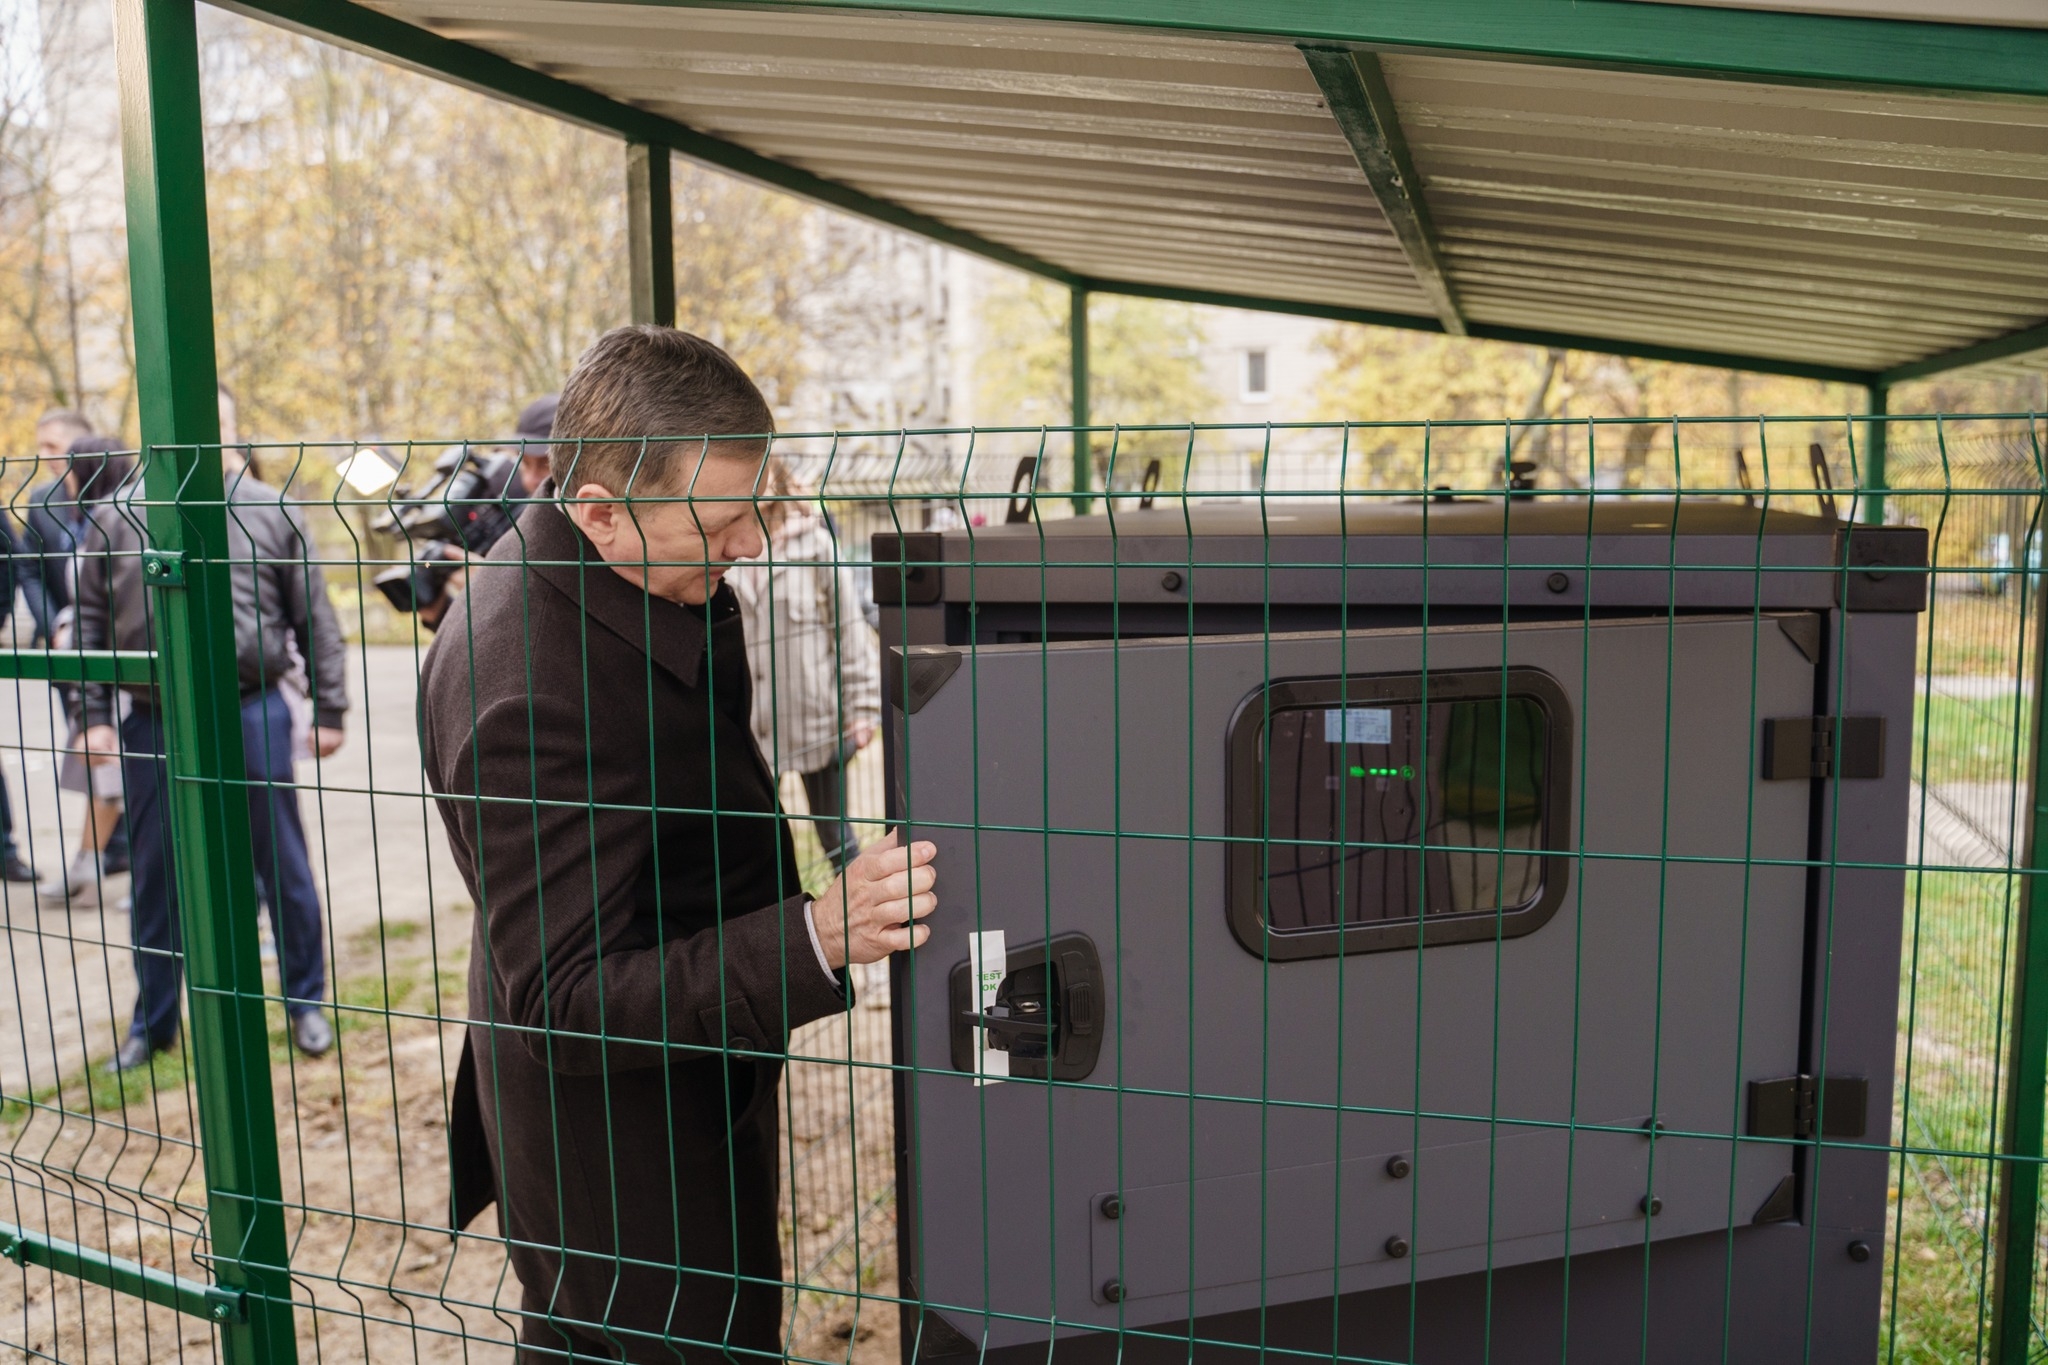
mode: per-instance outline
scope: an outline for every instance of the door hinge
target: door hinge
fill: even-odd
[[[145,549],[141,554],[141,565],[145,583],[150,586],[167,588],[185,586],[185,558],[182,551]]]
[[[1845,779],[1873,779],[1883,777],[1886,724],[1883,716],[1803,716],[1763,720],[1761,777],[1766,780],[1808,779],[1838,777]]]
[[[1818,1120],[1818,1135],[1825,1138],[1859,1138],[1865,1136],[1867,1124],[1868,1082],[1863,1077],[1817,1077],[1803,1074],[1791,1077],[1748,1082],[1748,1134],[1752,1136],[1795,1139],[1815,1137]]]

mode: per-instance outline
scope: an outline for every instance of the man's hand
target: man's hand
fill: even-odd
[[[876,731],[872,724],[864,722],[854,724],[847,736],[850,749],[856,752],[865,749],[875,737]]]
[[[331,756],[343,746],[346,737],[343,729],[338,727],[315,726],[312,732],[312,749],[317,756],[323,758]]]
[[[119,740],[116,727],[102,724],[88,727],[82,735],[81,749],[89,755],[115,756],[119,753]]]
[[[812,922],[823,954],[833,970],[882,960],[893,952],[920,946],[930,935],[929,925],[911,923],[928,915],[936,907],[934,858],[936,845],[922,841],[903,849],[895,831],[862,852],[811,906]]]

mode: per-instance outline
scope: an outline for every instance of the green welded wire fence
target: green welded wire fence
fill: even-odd
[[[629,490],[629,516],[744,513],[763,553],[728,576],[745,624],[750,736],[766,758],[768,805],[623,797],[639,818],[772,828],[792,855],[777,895],[823,894],[841,846],[899,826],[939,844],[941,905],[926,949],[850,971],[850,1008],[764,1039],[728,1024],[671,1055],[742,1083],[763,1056],[782,1062],[751,1123],[772,1133],[772,1242],[735,1270],[740,1217],[710,1217],[728,1250],[626,1248],[504,1233],[492,1212],[450,1232],[462,1046],[617,1047],[608,1035],[489,1017],[470,976],[493,954],[422,762],[420,674],[430,644],[482,692],[465,608],[428,633],[404,607],[540,572],[504,452],[454,441],[249,446],[225,496],[135,474],[86,512],[128,536],[15,556],[16,576],[106,592],[121,559],[150,585],[106,609],[145,613],[146,641],[81,643],[76,624],[15,607],[1,762],[15,847],[37,881],[0,883],[9,929],[0,1054],[5,1183],[0,1341],[33,1358],[501,1359],[537,1322],[619,1351],[850,1360],[1045,1357],[1046,1350],[1385,1360],[2029,1359],[2041,1349],[2040,1122],[2048,1060],[2024,1043],[2047,1004],[2021,967],[2048,933],[2026,914],[2041,631],[2042,421],[2021,414],[1889,419],[1880,503],[1862,417],[1092,429],[1090,487],[1071,487],[1075,432],[1034,428],[785,435],[739,491]],[[205,790],[219,809],[290,798],[305,826],[333,1051],[296,1050],[281,921],[187,897],[185,1026],[146,1067],[107,1075],[136,997],[131,872],[102,850],[117,784],[132,848],[160,848],[272,909],[291,892],[167,810]],[[74,749],[84,696],[153,712],[214,686],[191,627],[157,619],[173,593],[231,658],[235,575],[328,599],[343,647],[278,639],[287,757],[221,731],[173,760],[156,809],[136,810],[147,761],[124,726],[111,772]],[[772,1317],[770,1344],[725,1320],[664,1344],[636,1294],[703,1283]],[[514,1270],[595,1261],[625,1295],[562,1306]],[[618,1226],[673,1227],[682,1187],[607,1191]],[[582,724],[655,686],[653,659],[585,684]],[[320,754],[315,713],[337,657],[346,670],[345,744]],[[976,993],[968,936],[1003,930],[1006,961],[992,999]],[[268,1077],[272,1107],[221,1102],[221,1073]],[[288,554],[247,536],[265,502],[297,527]],[[600,1181],[613,1152],[553,1154],[557,1177]],[[0,467],[18,522],[50,472]],[[585,837],[542,852],[587,881],[602,852]],[[641,467],[694,463],[704,441],[645,442]],[[474,512],[502,512],[498,560],[478,563]],[[267,1036],[234,1032],[206,999],[259,1010]],[[597,1103],[674,1133],[703,1117]],[[226,575],[208,576],[206,517],[226,528]],[[591,827],[616,805],[589,778]]]

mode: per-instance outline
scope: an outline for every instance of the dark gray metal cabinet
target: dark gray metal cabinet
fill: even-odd
[[[1667,1359],[1868,1358],[1875,1345],[1881,1259],[1851,1253],[1882,1238],[1902,875],[1904,849],[1915,611],[1925,594],[1923,537],[1726,504],[1526,502],[1234,506],[881,538],[876,547],[888,677],[890,814],[941,846],[942,894],[930,944],[894,970],[901,1241],[906,1353],[1065,1358],[1238,1353],[1230,1343],[1425,1361]],[[1053,1034],[1024,1029],[1006,1082],[977,1086],[967,935],[1005,931],[1012,1002]]]

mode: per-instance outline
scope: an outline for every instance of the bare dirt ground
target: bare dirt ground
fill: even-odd
[[[309,1062],[273,1040],[274,1075],[301,1361],[489,1361],[509,1359],[520,1287],[508,1272],[492,1214],[457,1239],[446,1233],[445,1097],[461,1046],[461,1026],[436,1017],[435,991],[459,1014],[462,955],[443,953],[437,972],[425,932],[384,943],[384,969],[345,982],[339,1056]],[[874,1365],[896,1359],[891,1142],[887,1073],[837,1060],[886,1061],[888,1012],[880,999],[799,1034],[785,1090],[783,1112],[788,1135],[782,1214],[791,1356]],[[203,1281],[204,1175],[193,1142],[195,1104],[178,1057],[159,1060],[155,1084],[76,1081],[32,1110],[12,1109],[1,1167],[12,1195],[6,1220]],[[215,1348],[210,1324],[38,1268],[0,1273],[0,1340],[21,1358],[85,1361],[207,1359]],[[434,939],[466,942],[466,911],[458,904],[436,918]]]

